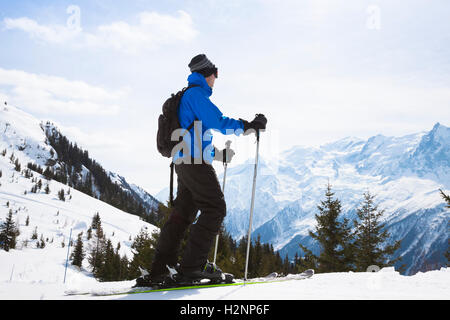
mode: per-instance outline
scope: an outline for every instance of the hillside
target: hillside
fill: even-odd
[[[120,244],[119,254],[131,260],[133,256],[131,246],[134,239],[143,229],[151,233],[158,230],[155,226],[144,221],[138,215],[123,211],[115,205],[99,200],[105,197],[98,182],[92,177],[92,189],[80,191],[69,180],[64,183],[47,177],[47,168],[51,168],[53,174],[64,172],[61,168],[72,170],[77,176],[78,181],[84,181],[92,173],[83,165],[78,172],[64,160],[51,145],[45,131],[51,127],[15,107],[9,106],[0,108],[0,129],[2,133],[0,143],[0,222],[4,222],[10,212],[19,232],[16,248],[9,251],[0,250],[0,281],[12,280],[25,284],[38,282],[47,283],[61,283],[63,278],[70,233],[74,243],[79,233],[83,232],[85,251],[90,247],[86,235],[95,214],[100,216],[105,237],[110,240],[115,249]],[[141,201],[143,207],[154,208],[158,203],[154,198],[137,186],[128,183],[120,176],[120,183],[114,183],[117,188],[121,188],[125,194],[129,194],[137,201]],[[86,258],[80,271],[69,264],[67,280],[81,277],[94,281]],[[119,176],[105,171],[105,176]],[[45,248],[38,248],[38,244],[44,243]],[[26,167],[31,162],[33,170]],[[64,195],[64,201],[60,197],[61,191]],[[37,239],[32,239],[33,234],[37,234]],[[34,169],[39,167],[43,170]]]

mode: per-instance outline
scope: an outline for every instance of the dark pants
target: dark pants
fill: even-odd
[[[161,230],[151,274],[155,276],[167,272],[166,265],[175,265],[177,261],[178,251],[186,231],[191,224],[190,232],[180,265],[183,272],[198,270],[207,260],[207,256],[226,214],[226,203],[215,171],[211,164],[184,164],[174,165],[178,178],[177,196],[174,202],[174,206],[168,220]],[[198,210],[201,211],[196,223],[192,224],[196,217]]]

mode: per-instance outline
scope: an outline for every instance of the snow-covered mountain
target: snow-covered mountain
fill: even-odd
[[[117,173],[109,172],[109,176],[112,181],[122,187],[126,191],[133,195],[133,197],[141,202],[145,208],[149,209],[154,208],[152,209],[157,209],[160,202],[153,196],[146,191],[141,187],[135,184],[127,182],[125,178]]]
[[[2,107],[0,115],[0,129],[2,132],[2,139],[0,139],[0,146],[1,150],[11,150],[19,161],[24,167],[30,162],[43,168],[50,166],[55,170],[60,169],[64,163],[64,159],[58,159],[58,154],[49,142],[48,136],[57,136],[62,135],[53,123],[40,121],[29,114],[13,106],[10,105]],[[134,184],[130,183],[122,176],[114,172],[106,171],[107,174],[113,183],[117,184],[147,209],[158,208],[159,201],[142,188]],[[84,182],[89,171],[85,166],[81,166],[80,174],[80,180]],[[93,181],[92,191],[95,196],[99,197],[95,179]]]
[[[390,241],[403,239],[401,249],[397,252],[403,256],[402,264],[407,266],[406,274],[412,274],[420,270],[434,269],[447,264],[444,254],[448,247],[448,232],[449,210],[445,208],[444,202],[439,193],[440,188],[448,191],[450,187],[450,128],[438,123],[428,132],[422,132],[401,137],[389,137],[378,135],[365,140],[349,137],[317,147],[308,147],[296,146],[282,153],[277,163],[271,163],[261,159],[259,168],[255,204],[253,238],[260,234],[262,242],[271,243],[283,256],[287,253],[292,259],[296,252],[300,252],[298,244],[302,243],[317,250],[308,235],[308,230],[314,230],[316,207],[324,197],[326,186],[329,180],[336,197],[342,201],[344,216],[351,218],[355,218],[355,210],[362,200],[363,192],[368,190],[375,195],[379,208],[385,210],[384,218],[391,235]],[[237,239],[247,234],[253,166],[251,161],[247,163],[229,168],[227,174],[227,188],[225,194],[227,204],[226,229]]]
[[[17,243],[17,249],[9,252],[1,251],[0,273],[4,281],[6,277],[22,281],[38,281],[61,282],[63,277],[69,234],[72,229],[72,240],[81,232],[85,234],[91,224],[93,216],[98,213],[101,219],[104,232],[107,238],[111,240],[115,248],[120,242],[120,254],[132,259],[131,245],[133,240],[144,227],[151,233],[159,229],[137,217],[97,198],[103,198],[96,180],[92,177],[92,197],[54,179],[46,179],[45,175],[34,170],[26,170],[29,163],[44,169],[49,167],[55,170],[66,165],[49,142],[48,131],[57,129],[51,124],[42,122],[18,108],[9,105],[0,107],[0,222],[4,222],[10,210],[20,232]],[[158,203],[155,199],[141,188],[127,182],[122,176],[108,172],[106,174],[124,190],[130,194],[146,208],[156,207]],[[86,277],[94,280],[89,272],[81,272],[70,266],[67,277]],[[83,165],[79,172],[71,171],[79,175],[81,181],[85,181],[91,172]],[[46,242],[45,250],[36,249],[36,242],[42,237]],[[66,201],[61,201],[58,196],[59,190],[64,190]],[[42,182],[42,188],[31,192],[39,180]],[[31,241],[32,234],[36,231],[39,238]],[[85,258],[85,270],[89,270]],[[64,241],[67,247],[61,246]],[[48,185],[48,192],[44,191]]]

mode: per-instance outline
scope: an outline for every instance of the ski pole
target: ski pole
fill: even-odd
[[[66,279],[66,275],[68,263],[69,254],[71,241],[72,228],[71,227],[70,232],[68,247],[66,261],[65,268],[64,279],[63,283],[65,283]]]
[[[248,268],[249,254],[250,250],[251,236],[252,225],[253,215],[254,206],[255,190],[256,184],[257,170],[259,154],[259,135],[260,133],[258,129],[256,132],[257,143],[256,150],[255,162],[254,171],[253,181],[252,192],[251,205],[250,212],[250,216],[247,241],[248,241],[247,245],[246,260],[245,270],[244,283],[244,285],[246,280],[247,282]]]
[[[226,155],[225,153],[223,161],[224,169],[224,175],[223,180],[222,191],[224,194],[226,177],[227,168]],[[213,263],[216,264],[217,252],[218,249],[219,233],[216,236],[216,240],[214,254],[214,258]],[[230,149],[231,141],[229,140],[225,143],[226,147],[226,152]]]

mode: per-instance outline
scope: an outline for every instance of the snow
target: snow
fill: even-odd
[[[0,109],[0,129],[2,133],[0,141],[0,151],[6,150],[6,156],[0,155],[0,224],[4,221],[11,209],[13,218],[20,231],[17,241],[16,249],[8,252],[0,249],[0,299],[37,299],[46,297],[54,291],[57,292],[64,280],[65,266],[70,232],[75,243],[78,233],[83,232],[85,236],[95,214],[99,213],[106,238],[110,239],[114,247],[120,242],[120,254],[132,259],[131,243],[144,227],[151,233],[158,230],[156,227],[143,221],[137,216],[127,213],[99,200],[53,180],[48,181],[37,172],[33,172],[33,179],[42,180],[42,189],[35,193],[29,192],[36,183],[15,170],[10,158],[13,153],[21,164],[21,170],[25,169],[28,161],[44,166],[48,159],[56,157],[56,151],[52,156],[50,146],[46,143],[45,126],[41,122],[17,108],[9,106]],[[89,269],[86,258],[81,271],[69,264],[66,277],[66,283],[82,283],[89,286],[98,282],[85,270]],[[45,249],[38,249],[36,245],[41,236],[45,241]],[[65,201],[59,200],[58,193],[63,188],[65,192]],[[35,228],[38,235],[38,240],[30,240]],[[44,190],[48,183],[51,192],[47,195]],[[84,241],[85,249],[87,248],[87,240]],[[29,217],[29,226],[25,224]]]
[[[97,300],[250,300],[337,300],[348,299],[355,300],[416,299],[445,300],[450,297],[450,270],[446,268],[424,273],[420,272],[413,276],[403,276],[391,268],[385,268],[375,273],[370,272],[352,273],[334,273],[316,274],[312,278],[303,280],[292,280],[271,283],[185,290],[123,295],[99,296],[89,294],[81,295],[67,295],[76,292],[110,292],[120,290],[129,290],[135,281],[129,281],[102,283],[96,281],[85,273],[70,268],[65,285],[60,276],[57,282],[37,278],[33,280],[24,281],[18,276],[25,271],[18,267],[12,280],[0,280],[0,299],[4,299]],[[61,265],[34,265],[34,268],[43,268],[47,271],[54,271],[63,275],[63,269]]]

